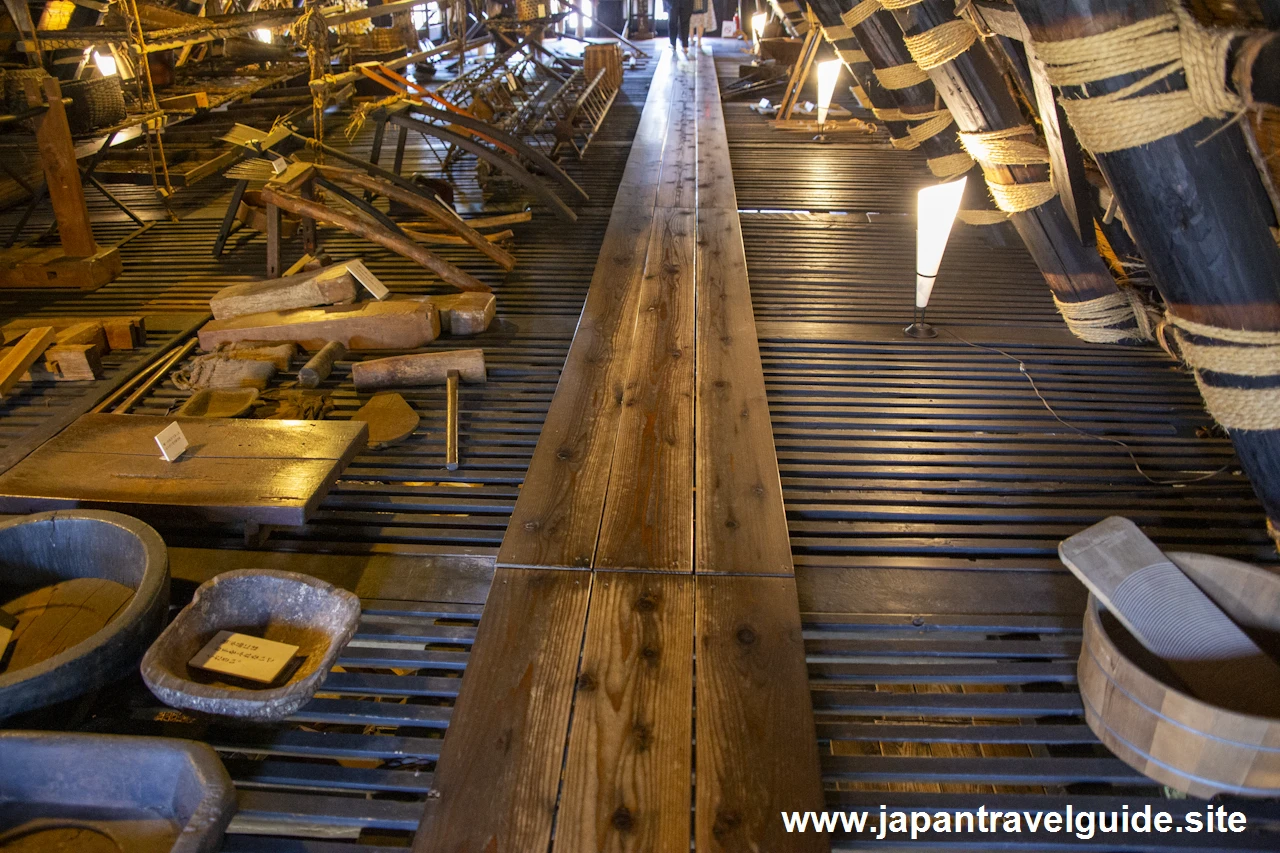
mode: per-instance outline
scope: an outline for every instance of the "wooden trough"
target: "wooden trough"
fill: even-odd
[[[1189,794],[1206,798],[1222,792],[1259,796],[1280,795],[1280,720],[1225,710],[1198,699],[1172,685],[1174,679],[1162,661],[1144,649],[1091,594],[1084,621],[1083,644],[1078,670],[1079,686],[1088,725],[1109,749],[1131,766],[1155,780]],[[1280,651],[1280,576],[1250,564],[1202,554],[1172,552],[1167,555],[1264,649],[1274,656]]]

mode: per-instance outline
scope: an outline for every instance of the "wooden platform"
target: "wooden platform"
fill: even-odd
[[[809,701],[798,602],[714,64],[705,55],[690,63],[662,54],[575,337],[501,550],[490,599],[458,701],[459,715],[445,739],[433,790],[414,849],[420,853],[472,850],[515,853],[552,846],[553,853],[687,850],[690,806],[699,851],[818,851],[828,849],[823,834],[786,834],[779,812],[820,808],[822,790]]]

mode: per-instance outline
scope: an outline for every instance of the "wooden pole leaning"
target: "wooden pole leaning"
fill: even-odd
[[[1077,336],[1098,342],[1142,341],[1150,336],[1135,318],[1134,311],[1096,251],[1083,246],[1062,205],[1050,187],[1049,170],[1047,162],[1018,164],[984,163],[984,174],[999,206],[1010,213],[1010,219],[1045,278],[1068,325]],[[999,69],[976,39],[976,33],[967,48],[939,62],[936,54],[920,64],[944,100],[960,133],[973,134],[1006,131],[1026,126],[1024,118]],[[943,0],[925,0],[890,12],[904,34],[904,42],[910,49],[923,35],[941,28],[972,27],[967,22],[955,17],[954,5]],[[1111,320],[1100,329],[1096,323],[1073,320],[1073,305],[1086,303],[1096,307],[1100,299],[1109,306]],[[1028,135],[1016,140],[1036,146],[1035,133],[1028,128]]]
[[[1272,532],[1280,521],[1280,371],[1274,366],[1280,356],[1280,252],[1270,230],[1275,218],[1238,126],[1231,124],[1232,102],[1221,82],[1217,92],[1193,92],[1186,83],[1204,67],[1223,75],[1225,70],[1199,60],[1194,45],[1205,33],[1183,32],[1196,26],[1187,17],[1179,21],[1162,0],[1015,0],[1051,82],[1058,87],[1065,110],[1082,144],[1092,154],[1110,184],[1167,307],[1184,360],[1193,368],[1208,410],[1230,432],[1235,448],[1267,513]],[[1088,38],[1103,36],[1103,58],[1139,55],[1136,46],[1119,53],[1112,46],[1119,40],[1138,40],[1142,31],[1165,34],[1165,43],[1175,45],[1185,70],[1167,73],[1103,63],[1101,74],[1082,74],[1079,59],[1090,56]],[[1224,98],[1219,115],[1197,118],[1214,95]],[[1092,111],[1099,101],[1114,118],[1103,124]]]

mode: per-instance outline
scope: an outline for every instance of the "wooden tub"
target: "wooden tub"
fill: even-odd
[[[1179,689],[1163,662],[1140,646],[1091,594],[1084,622],[1083,646],[1078,668],[1079,687],[1089,727],[1118,757],[1152,779],[1195,796],[1209,797],[1221,792],[1260,796],[1280,795],[1280,720],[1231,711],[1207,703]],[[1168,556],[1271,655],[1280,657],[1280,575],[1238,561],[1206,555],[1172,552]]]

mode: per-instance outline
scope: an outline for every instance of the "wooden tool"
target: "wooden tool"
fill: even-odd
[[[311,389],[318,387],[320,383],[330,375],[334,362],[346,357],[346,348],[341,342],[331,341],[324,345],[299,371],[299,385],[304,388]]]
[[[458,469],[458,422],[459,418],[458,389],[460,382],[483,383],[487,381],[483,349],[464,350],[396,356],[353,364],[352,374],[357,392],[385,388],[446,383],[447,396],[446,469],[453,470]]]
[[[210,300],[210,308],[215,319],[225,319],[269,311],[275,311],[354,302],[359,285],[343,264],[314,272],[309,272],[272,280],[233,285],[218,291]]]
[[[1064,563],[1144,647],[1162,659],[1193,695],[1219,707],[1271,717],[1280,717],[1280,665],[1262,650],[1149,539],[1128,519],[1113,516],[1060,543],[1059,553]]]
[[[433,304],[423,302],[391,300],[383,302],[364,302],[351,305],[266,312],[210,322],[198,332],[201,349],[211,350],[220,344],[239,341],[293,341],[309,351],[318,351],[331,341],[339,341],[349,350],[411,349],[427,345],[440,334],[439,315]]]
[[[19,341],[0,361],[0,397],[7,396],[27,371],[53,342],[55,337],[55,330],[50,327],[40,327],[28,331]]]

